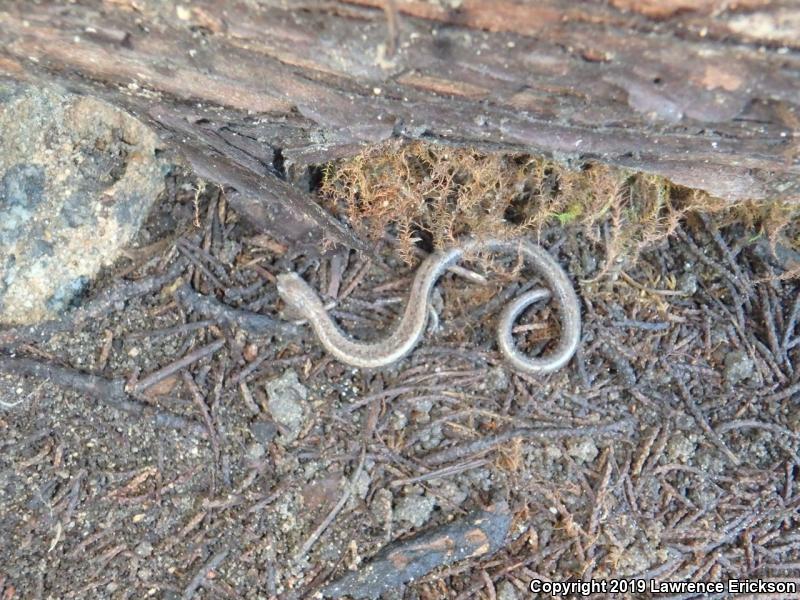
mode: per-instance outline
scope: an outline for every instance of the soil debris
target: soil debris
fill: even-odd
[[[156,206],[136,247],[93,283],[84,304],[54,321],[0,332],[0,406],[0,590],[13,598],[252,597],[305,598],[345,585],[374,595],[368,568],[399,548],[408,569],[393,569],[397,591],[423,599],[525,596],[529,579],[650,578],[660,581],[797,576],[800,448],[800,290],[791,259],[799,237],[796,218],[779,227],[773,253],[767,222],[745,211],[682,212],[675,222],[657,221],[658,237],[627,254],[615,228],[636,222],[626,207],[593,216],[593,233],[580,222],[544,217],[530,233],[569,271],[582,303],[583,328],[580,350],[565,369],[537,379],[507,369],[487,326],[505,301],[537,284],[537,275],[509,261],[463,263],[487,281],[448,272],[439,282],[439,324],[407,358],[385,369],[355,370],[327,357],[308,330],[285,321],[274,285],[276,275],[291,269],[329,297],[332,314],[351,335],[367,340],[382,337],[399,318],[414,271],[390,242],[399,232],[390,221],[371,258],[347,251],[322,256],[275,244],[249,230],[216,187],[198,196],[197,182],[175,173],[166,180],[171,202]],[[410,555],[412,545],[462,526],[488,505],[506,503],[505,533],[478,555],[425,551]],[[548,306],[518,320],[518,346],[527,353],[543,352],[559,332]],[[518,197],[517,214],[535,215],[543,207],[536,193]],[[431,236],[412,250],[414,262],[437,243]],[[512,157],[493,157],[498,165],[514,165]],[[431,148],[439,158],[451,149]]]

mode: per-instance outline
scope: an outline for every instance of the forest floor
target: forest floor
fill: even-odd
[[[469,193],[515,196],[513,203],[443,224],[442,217],[465,208],[464,179],[427,162],[414,185],[428,185],[424,218],[396,200],[398,190],[367,198],[368,181],[353,185],[364,166],[409,185],[415,174],[370,156],[320,170],[323,203],[350,219],[373,224],[374,257],[338,250],[321,257],[304,256],[242,225],[218,190],[175,179],[134,248],[96,283],[81,309],[48,326],[0,332],[0,598],[306,598],[365,563],[387,544],[466,519],[475,510],[502,506],[512,519],[501,549],[438,568],[407,586],[394,585],[387,598],[525,598],[530,580],[630,578],[711,581],[739,578],[800,579],[800,299],[797,219],[775,217],[778,212],[673,210],[686,191],[652,187],[649,217],[630,195],[649,182],[625,177],[603,188],[613,202],[550,203],[548,218],[528,208],[565,192],[564,175],[516,157],[511,162],[539,170],[483,182]],[[582,303],[582,346],[567,368],[546,377],[531,377],[508,369],[494,343],[493,320],[526,278],[516,264],[467,262],[472,269],[501,271],[483,286],[448,273],[436,288],[439,324],[405,360],[381,370],[349,368],[326,355],[308,327],[284,322],[274,276],[291,268],[336,302],[332,315],[357,338],[376,339],[398,318],[421,250],[480,227],[482,213],[493,227],[506,218],[516,223],[511,233],[533,235],[568,271]],[[557,322],[546,308],[521,320],[521,347],[540,350],[558,336]],[[599,198],[597,172],[584,198]],[[385,200],[397,211],[388,216],[379,210]],[[416,230],[429,217],[428,236]]]

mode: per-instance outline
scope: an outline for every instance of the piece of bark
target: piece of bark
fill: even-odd
[[[180,10],[168,3],[138,0],[136,4],[6,1],[0,9],[0,71],[19,77],[45,76],[99,95],[150,121],[210,179],[218,179],[243,194],[238,206],[271,233],[284,233],[284,241],[307,240],[326,232],[333,241],[358,246],[345,228],[332,227],[305,191],[298,197],[272,180],[391,137],[423,139],[489,150],[548,154],[574,166],[594,160],[657,174],[728,199],[800,199],[800,54],[800,9],[795,2],[704,2],[694,8],[675,0],[660,12],[650,2],[577,3],[560,0],[537,2],[464,0],[459,3],[395,0],[401,19],[387,19],[383,0],[234,3],[199,0]],[[236,168],[243,169],[254,179],[245,184]],[[170,118],[185,113],[180,128]],[[398,44],[389,57],[389,36]]]
[[[285,182],[276,166],[276,151],[268,146],[252,143],[242,147],[242,140],[249,140],[225,128],[224,124],[215,124],[207,120],[200,124],[191,124],[180,115],[160,105],[149,112],[161,127],[169,127],[168,138],[200,177],[226,187],[226,198],[235,211],[258,229],[284,242],[293,243],[301,249],[319,250],[321,241],[327,240],[332,244],[343,244],[356,250],[367,251],[368,247],[348,229],[322,208],[307,194]]]
[[[510,527],[512,517],[506,504],[497,504],[485,510],[475,512],[462,519],[439,527],[411,538],[390,544],[378,553],[368,564],[357,571],[349,573],[325,587],[322,592],[326,597],[336,598],[347,596],[355,598],[377,598],[381,593],[419,578],[438,568],[468,558],[477,559],[490,555],[502,547]]]

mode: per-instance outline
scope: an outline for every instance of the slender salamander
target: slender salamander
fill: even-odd
[[[407,355],[421,339],[426,327],[429,311],[430,294],[438,278],[465,255],[480,251],[487,251],[521,255],[533,264],[551,289],[536,288],[514,299],[502,311],[497,328],[498,345],[508,362],[517,370],[531,374],[549,373],[559,369],[568,363],[577,349],[580,337],[581,321],[579,302],[568,276],[551,255],[540,246],[526,240],[470,240],[451,248],[430,254],[421,264],[413,281],[405,311],[397,327],[388,337],[376,342],[362,342],[354,340],[340,329],[327,313],[319,296],[297,273],[291,272],[278,275],[277,280],[278,293],[285,303],[309,321],[323,347],[332,355],[344,363],[361,368],[374,368],[389,365]],[[515,320],[530,304],[553,297],[560,310],[561,336],[555,350],[543,356],[533,358],[524,355],[517,349],[512,336],[512,328]]]

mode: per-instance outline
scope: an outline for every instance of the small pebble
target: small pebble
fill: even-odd
[[[697,276],[692,272],[685,272],[680,278],[678,282],[678,287],[680,291],[688,295],[692,295],[696,293],[698,287],[698,283]]]
[[[724,376],[725,380],[728,384],[733,385],[752,376],[754,369],[754,364],[752,360],[746,352],[742,350],[735,350],[726,355],[724,361]]]
[[[152,554],[153,548],[152,544],[146,541],[143,541],[135,547],[134,552],[136,555],[142,558],[147,558]]]
[[[282,432],[278,439],[284,442],[290,442],[295,441],[302,430],[307,418],[307,405],[308,389],[300,383],[297,374],[292,370],[287,370],[283,375],[266,383],[266,390],[268,398],[268,408],[275,422],[285,428],[285,436]]]
[[[597,456],[599,452],[597,447],[592,440],[588,438],[584,438],[572,442],[568,444],[568,449],[569,455],[579,461],[588,463],[593,461]]]
[[[250,426],[250,432],[253,438],[260,444],[266,445],[273,441],[278,432],[277,427],[275,424],[269,421],[255,421]]]
[[[435,500],[429,496],[415,493],[411,495],[400,498],[397,502],[394,513],[395,520],[403,521],[416,528],[423,526],[430,518],[432,512],[435,507]]]
[[[264,446],[260,444],[256,443],[252,443],[247,446],[246,451],[246,456],[250,459],[256,461],[260,459],[265,455],[266,451]]]
[[[258,356],[259,348],[256,344],[252,343],[248,343],[244,348],[242,354],[244,358],[247,362],[251,362],[255,360]]]

